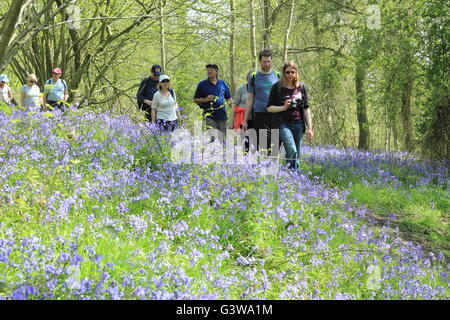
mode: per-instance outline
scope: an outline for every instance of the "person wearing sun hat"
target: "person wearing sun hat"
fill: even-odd
[[[148,77],[143,79],[140,84],[137,95],[137,99],[138,107],[145,112],[146,118],[147,116],[148,121],[152,121],[151,116],[151,110],[152,102],[154,94],[158,91],[159,80],[162,73],[162,69],[160,65],[154,64],[151,69],[151,75]]]
[[[13,100],[13,95],[11,89],[7,83],[9,83],[10,82],[6,74],[1,74],[0,77],[0,102],[4,102],[9,105],[10,105],[12,100]]]
[[[158,87],[158,91],[153,95],[152,103],[152,107],[151,114],[152,122],[156,122],[160,129],[164,131],[168,131],[172,132],[177,128],[177,124],[181,126],[182,119],[178,106],[176,96],[174,90],[170,88],[170,77],[166,75],[161,75],[159,81]]]
[[[35,74],[30,74],[27,79],[27,84],[25,84],[22,88],[21,101],[21,105],[26,108],[30,107],[33,108],[40,106],[39,107],[43,105],[43,98],[41,95],[41,91],[39,87],[36,83],[37,83],[37,78]]]
[[[194,102],[203,110],[203,114],[206,127],[219,130],[222,135],[222,140],[225,141],[225,138],[227,126],[227,115],[225,107],[225,103],[226,101],[231,108],[232,103],[232,99],[229,87],[224,80],[218,78],[219,67],[215,64],[208,64],[204,67],[207,69],[207,79],[198,83],[194,98]]]
[[[52,78],[45,82],[44,91],[44,110],[46,110],[48,104],[53,108],[59,108],[63,113],[66,109],[65,104],[69,96],[67,84],[65,80],[61,79],[62,72],[60,68],[56,68],[52,70]]]

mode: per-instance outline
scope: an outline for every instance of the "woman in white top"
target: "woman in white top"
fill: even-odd
[[[30,74],[27,79],[28,79],[28,83],[23,86],[21,92],[22,90],[21,99],[21,105],[26,108],[34,108],[43,106],[43,97],[42,97],[40,88],[36,85],[37,81],[37,78],[35,74]]]
[[[177,104],[175,92],[170,87],[170,78],[166,75],[161,75],[159,81],[159,90],[155,94],[152,101],[152,109],[151,113],[152,117],[152,121],[157,123],[161,130],[166,131],[174,131],[177,126],[177,118],[178,120],[178,124],[181,125],[182,121],[181,115]]]
[[[0,102],[4,102],[9,105],[10,105],[12,100],[13,100],[13,97],[11,89],[7,84],[9,82],[8,78],[6,74],[1,74],[0,77]]]

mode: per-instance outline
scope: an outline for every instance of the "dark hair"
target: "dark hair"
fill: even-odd
[[[259,61],[261,61],[263,57],[271,57],[271,59],[273,54],[272,51],[268,49],[266,49],[262,50],[259,54]]]

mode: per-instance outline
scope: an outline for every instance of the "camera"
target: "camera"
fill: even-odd
[[[296,109],[300,109],[302,107],[302,103],[303,103],[302,99],[296,98],[291,101],[290,108]]]

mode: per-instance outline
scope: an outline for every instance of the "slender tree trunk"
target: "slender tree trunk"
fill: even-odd
[[[0,61],[3,61],[5,54],[10,42],[14,35],[16,29],[15,28],[20,16],[21,9],[25,2],[25,0],[14,0],[11,5],[9,9],[5,19],[1,27],[0,32]],[[6,66],[6,65],[1,64],[0,69],[1,73]]]
[[[361,65],[360,62],[357,62],[355,78],[356,93],[357,103],[357,116],[359,127],[359,138],[358,149],[369,149],[369,143],[370,139],[369,132],[369,124],[367,114],[366,100],[365,93],[365,85],[366,73],[365,66]]]
[[[235,62],[236,58],[235,47],[235,37],[236,27],[235,22],[236,24],[235,9],[235,0],[230,0],[231,23],[230,44],[229,52],[230,60],[230,83],[232,95],[234,95],[236,91],[235,72]]]
[[[270,0],[264,0],[263,3],[263,49],[270,49],[271,45],[270,44],[270,23],[269,19],[270,13]]]
[[[290,8],[290,12],[288,18],[287,24],[284,41],[284,52],[283,56],[284,60],[282,61],[286,61],[288,60],[288,56],[289,38],[291,28],[295,4],[295,0],[291,0]]]
[[[166,72],[166,66],[167,56],[166,58],[165,29],[164,8],[164,4],[162,0],[160,0],[159,5],[160,24],[160,28],[161,56],[161,65],[164,72]]]
[[[411,112],[411,98],[412,94],[413,80],[409,79],[405,84],[403,89],[402,98],[402,106],[401,110],[402,120],[402,124],[404,135],[404,143],[406,148],[409,152],[413,151],[413,140],[412,142],[413,130]]]
[[[255,15],[254,0],[249,0],[250,10],[250,26],[251,24],[250,41],[251,54],[252,62],[252,68],[255,69],[257,68],[257,63],[256,42],[256,30]]]

